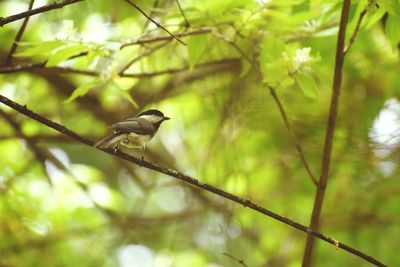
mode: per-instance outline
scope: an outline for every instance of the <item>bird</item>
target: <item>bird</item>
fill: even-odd
[[[141,155],[141,159],[144,160],[143,154],[147,144],[154,136],[157,132],[162,122],[171,119],[165,116],[162,112],[156,109],[149,109],[134,117],[118,122],[112,125],[113,133],[107,136],[96,143],[94,147],[102,149],[108,149],[112,148],[116,153],[121,147],[129,148],[140,149]]]

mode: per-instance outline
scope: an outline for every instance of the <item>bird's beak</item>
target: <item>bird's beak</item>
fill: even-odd
[[[163,121],[170,120],[170,118],[169,117],[165,117],[164,116]]]

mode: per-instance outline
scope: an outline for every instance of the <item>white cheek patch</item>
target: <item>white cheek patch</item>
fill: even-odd
[[[147,120],[153,123],[156,123],[162,121],[163,119],[162,117],[154,115],[143,115],[139,117]]]

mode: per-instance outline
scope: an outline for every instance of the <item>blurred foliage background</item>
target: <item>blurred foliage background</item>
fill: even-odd
[[[308,225],[314,199],[315,187],[307,173],[267,85],[275,88],[314,174],[319,174],[330,97],[341,1],[303,0],[278,1],[246,0],[180,1],[186,21],[175,0],[143,0],[135,2],[143,11],[187,44],[180,43],[150,21],[126,1],[104,1],[86,0],[31,17],[11,61],[5,60],[23,20],[10,23],[0,28],[0,93],[50,119],[60,123],[86,137],[97,140],[109,133],[108,126],[148,108],[158,108],[172,119],[163,125],[145,153],[146,160],[192,175],[200,180],[254,202],[303,224]],[[150,170],[133,165],[72,140],[2,105],[0,111],[0,266],[183,266],[240,266],[240,258],[248,266],[300,266],[306,235],[274,220]],[[331,171],[324,206],[321,231],[377,258],[390,266],[400,266],[397,246],[400,242],[399,124],[400,104],[399,46],[400,36],[400,2],[394,0],[352,1],[347,30],[347,45],[362,12],[366,12],[353,45],[346,54],[339,114],[335,137]],[[318,240],[314,263],[319,266],[370,266],[365,261]],[[28,10],[29,0],[5,0],[0,2],[0,16],[5,17]],[[36,0],[34,8],[54,1]]]

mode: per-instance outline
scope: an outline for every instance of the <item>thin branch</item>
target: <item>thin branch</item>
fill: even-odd
[[[142,38],[137,40],[129,41],[121,45],[120,49],[122,49],[128,46],[136,45],[140,45],[148,43],[170,40],[174,39],[174,36],[179,37],[183,37],[195,35],[199,35],[209,33],[212,31],[210,28],[202,28],[200,29],[199,29],[187,32],[177,33],[173,36],[160,36],[148,38]]]
[[[181,43],[181,44],[186,45],[186,43],[184,42],[177,36],[172,33],[167,29],[159,23],[157,22],[149,16],[135,3],[129,0],[123,0],[126,2],[130,4],[136,8],[140,13],[153,23],[159,28],[160,28],[166,32],[172,37]]]
[[[185,183],[212,193],[228,200],[235,202],[274,219],[303,232],[307,233],[349,252],[377,266],[387,266],[374,258],[362,252],[334,239],[314,230],[310,229],[303,225],[289,219],[264,208],[257,204],[247,199],[244,199],[215,187],[204,183],[199,182],[199,180],[172,169],[156,165],[152,163],[126,154],[120,151],[115,152],[112,149],[102,150],[102,151],[109,154],[144,167],[180,180]],[[30,110],[25,106],[23,106],[1,95],[0,96],[0,102],[28,117],[32,118],[40,123],[49,127],[77,141],[92,147],[96,143],[68,129],[64,126],[50,120]]]
[[[173,68],[169,69],[160,71],[145,73],[137,73],[129,74],[127,73],[121,74],[121,77],[125,77],[140,78],[157,76],[159,75],[172,74],[184,71],[187,71],[191,68],[187,65],[183,67]],[[198,64],[195,66],[195,70],[197,68],[201,68],[210,66],[221,65],[227,65],[236,64],[240,61],[239,60],[238,58],[229,58],[225,59],[217,60]]]
[[[344,56],[347,53],[353,44],[357,34],[360,28],[362,21],[364,17],[367,13],[367,6],[360,14],[355,28],[354,31],[351,36],[347,45],[344,49]]]
[[[190,27],[190,23],[188,21],[187,17],[186,17],[184,12],[180,4],[179,0],[176,0],[176,2],[181,13],[183,18],[184,18],[185,23],[185,27],[187,28]]]
[[[243,260],[241,259],[236,258],[236,257],[225,252],[223,253],[222,254],[236,261],[241,265],[244,267],[248,267],[247,266]]]
[[[17,34],[10,50],[7,56],[5,63],[7,65],[11,63],[13,54],[14,54],[18,46],[18,43],[21,39],[26,27],[29,20],[29,17],[25,17],[23,22]],[[35,0],[31,0],[28,9],[28,11],[31,11]]]
[[[53,72],[56,74],[66,74],[70,73],[91,76],[95,77],[101,75],[101,72],[89,70],[84,70],[76,69],[68,67],[60,67],[56,66],[52,67],[45,67],[46,62],[42,63],[36,63],[23,65],[0,67],[0,74],[12,73],[22,71],[39,70],[49,72]],[[160,71],[139,73],[124,73],[120,75],[120,77],[141,78],[145,78],[157,76],[161,75],[172,74],[189,70],[189,66],[188,65],[181,67],[168,69]],[[211,61],[195,65],[195,68],[200,68],[217,65],[227,65],[234,64],[238,63],[239,59],[235,58],[228,58],[226,59]]]
[[[132,65],[136,62],[147,56],[148,56],[155,52],[159,49],[167,45],[170,42],[165,42],[150,48],[144,51],[135,57],[127,63],[119,70],[118,74],[121,75]]]
[[[42,68],[45,66],[46,62],[41,62],[43,63],[31,63],[22,65],[8,66],[4,67],[0,67],[0,73],[6,74],[8,73],[12,73],[16,72],[23,71],[31,70],[37,68]]]
[[[296,136],[291,126],[288,118],[284,109],[283,105],[278,97],[274,88],[270,86],[268,86],[270,92],[277,105],[283,119],[286,127],[294,143],[299,155],[302,162],[308,174],[315,186],[319,185],[318,184],[317,178],[315,176],[311,170],[311,169],[305,157],[305,155],[301,145]]]
[[[310,223],[310,229],[314,230],[318,230],[327,182],[329,174],[331,159],[332,149],[335,127],[338,111],[340,93],[342,78],[342,71],[345,54],[344,53],[344,47],[347,23],[351,0],[344,0],[343,3],[340,21],[337,43],[335,65],[333,81],[332,92],[329,115],[327,122],[327,127],[324,146],[322,163],[320,180],[319,180],[316,192]],[[303,256],[302,267],[310,267],[312,263],[312,256],[315,240],[312,235],[308,235],[307,238]]]
[[[153,7],[149,14],[149,17],[152,17],[155,13],[155,11],[159,3],[159,0],[155,0],[153,4]],[[146,22],[144,23],[142,32],[147,28],[150,22],[150,20],[146,20]]]
[[[248,61],[248,62],[260,77],[262,76],[261,73],[261,72],[257,64],[241,49],[235,42],[220,34],[215,32],[211,33],[218,38],[222,40],[227,43],[240,53],[242,57]]]
[[[55,2],[52,4],[47,5],[34,9],[17,14],[8,17],[2,18],[0,18],[0,27],[11,22],[24,18],[49,11],[55,9],[61,8],[67,5],[68,5],[83,1],[84,0],[65,0],[61,2]]]
[[[303,150],[300,143],[297,138],[291,125],[289,121],[285,110],[279,98],[276,93],[274,88],[270,85],[267,84],[267,87],[275,102],[284,121],[286,127],[298,152],[301,161],[305,167],[308,174],[314,185],[318,185],[317,179],[313,173],[307,161]],[[213,35],[229,44],[234,48],[242,55],[244,59],[248,61],[248,62],[256,72],[260,78],[262,78],[262,74],[260,69],[256,63],[237,45],[234,41],[230,40],[224,36],[217,33],[213,33]]]
[[[36,68],[42,68],[46,66],[47,61],[43,61],[45,62],[36,63],[24,64],[26,65],[12,66],[0,67],[0,73],[10,73],[20,71],[28,70]],[[130,46],[137,45],[142,45],[155,42],[159,42],[164,41],[171,40],[174,38],[171,36],[158,36],[160,37],[145,38],[131,41],[121,44],[120,49]],[[51,67],[45,69],[57,69],[62,70],[66,72],[70,72],[74,73],[83,74],[91,76],[97,76],[98,72],[94,71],[80,70],[75,69],[66,67]],[[177,33],[176,36],[183,37],[195,35],[199,35],[208,33],[212,32],[210,28],[201,28],[193,31]],[[87,55],[87,52],[83,52],[68,59],[73,59],[79,57]]]

